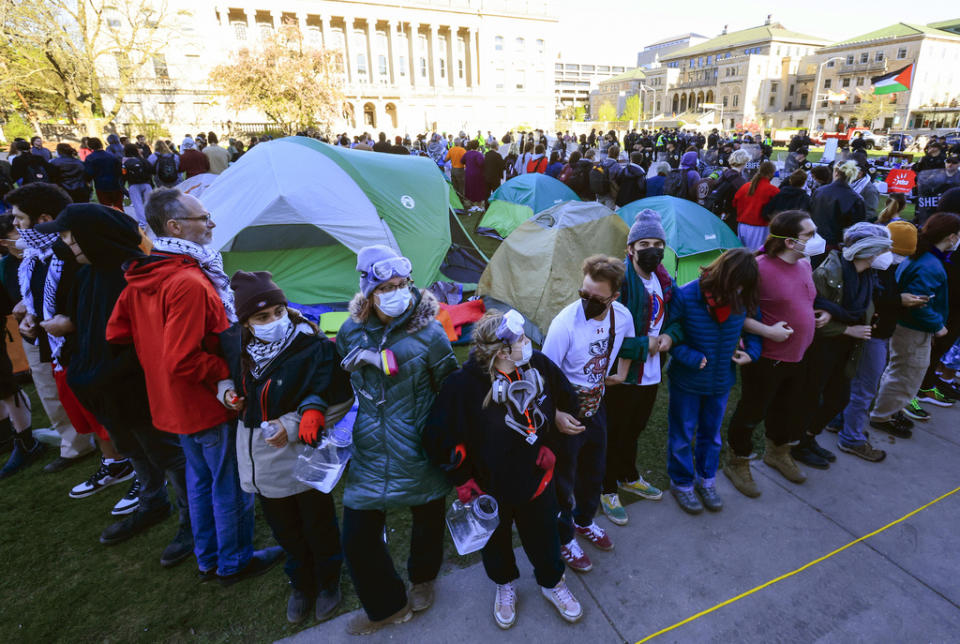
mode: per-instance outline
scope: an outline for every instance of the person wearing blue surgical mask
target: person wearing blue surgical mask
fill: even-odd
[[[443,381],[458,366],[447,336],[435,318],[440,305],[431,293],[411,285],[412,263],[391,248],[377,244],[359,250],[357,268],[360,275],[360,291],[349,305],[350,317],[337,333],[337,348],[358,399],[351,464],[345,477],[342,541],[345,559],[364,611],[349,621],[347,631],[352,634],[368,634],[394,623],[406,622],[414,611],[427,610],[434,600],[433,584],[442,563],[446,495],[450,488],[441,470],[428,460],[420,440],[430,409]],[[412,515],[412,535],[408,574],[412,586],[409,590],[398,574],[382,537],[387,509],[408,507]]]

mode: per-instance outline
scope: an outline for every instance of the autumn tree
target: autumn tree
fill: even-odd
[[[636,121],[640,120],[640,98],[638,94],[634,94],[626,97],[624,109],[619,118],[623,121]]]
[[[597,120],[606,122],[615,121],[617,117],[616,108],[608,101],[604,101],[598,109]]]
[[[258,109],[288,132],[310,127],[329,132],[335,123],[343,117],[344,98],[341,90],[342,52],[307,46],[299,29],[294,25],[286,24],[274,35],[266,39],[255,49],[246,48],[239,51],[234,62],[217,66],[210,72],[210,81],[222,91],[230,107],[237,110]]]
[[[857,119],[857,123],[868,127],[877,122],[876,128],[882,125],[882,117],[885,110],[888,116],[892,116],[896,108],[890,108],[884,105],[884,97],[889,103],[890,99],[889,96],[869,94],[860,94],[860,101],[854,109],[852,116]]]
[[[112,122],[119,114],[126,96],[137,91],[145,68],[174,41],[178,32],[178,20],[185,12],[170,12],[163,0],[0,0],[0,92],[6,99],[15,94],[29,105],[28,110],[37,109],[54,116],[64,116],[72,123],[86,123],[89,130],[97,130],[96,121]]]

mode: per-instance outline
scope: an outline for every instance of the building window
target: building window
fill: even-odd
[[[515,38],[515,51],[520,52],[524,51],[525,47],[525,39],[521,37]]]
[[[790,85],[789,90],[789,96],[793,96],[795,87],[794,85]]]
[[[381,82],[387,82],[387,78],[389,73],[388,69],[387,60],[387,56],[380,54],[382,55],[378,55],[378,68],[379,74],[381,78]]]
[[[769,99],[769,106],[771,107],[775,106],[776,102],[776,97],[774,96],[770,96]]]
[[[907,49],[905,48],[899,48],[898,51],[897,55],[897,59],[905,59],[907,56]]]
[[[708,66],[712,64],[713,57],[711,56],[707,56],[706,61],[706,63]]]
[[[772,82],[770,86],[770,91],[773,92],[777,92],[778,90],[778,83],[776,82]]]
[[[167,65],[164,54],[155,54],[152,59],[155,74],[158,79],[169,79],[169,74]]]
[[[542,56],[545,52],[545,41],[542,39],[537,39],[536,41],[537,53]]]
[[[860,56],[860,63],[867,63],[869,60],[869,55],[867,52],[863,52]]]
[[[723,107],[727,107],[728,105],[728,98],[729,97],[726,96],[722,97],[722,103]]]
[[[739,95],[734,95],[733,98],[733,106],[736,107],[738,106],[739,102]]]
[[[322,33],[319,27],[315,26],[308,26],[306,34],[306,42],[312,47],[316,48],[322,46]]]
[[[465,75],[465,64],[463,59],[457,60],[458,70],[458,78],[462,80]]]
[[[440,79],[446,79],[446,61],[444,58],[440,58],[439,63],[439,73]]]
[[[854,64],[854,57],[852,54],[847,56],[846,61],[846,65],[850,65]]]
[[[857,77],[856,81],[856,85],[859,86],[863,86],[865,82],[865,78],[863,77]]]
[[[504,44],[504,40],[503,36],[495,36],[495,51],[503,51]]]
[[[515,75],[516,80],[515,83],[515,89],[524,89],[526,82],[526,74],[525,70],[516,70]]]
[[[835,61],[833,60],[829,60],[826,65],[829,69],[829,67],[834,67],[835,65]]]
[[[428,69],[427,64],[427,59],[421,56],[419,60],[420,74],[421,78],[426,79],[427,77],[427,73]]]
[[[842,80],[842,87],[844,87],[845,88],[850,86],[850,78],[845,78],[843,79]]]
[[[406,57],[401,55],[399,58],[399,76],[405,77],[407,73],[407,62]]]
[[[826,89],[830,89],[832,85],[832,79],[826,79],[824,82],[824,88]]]
[[[232,23],[235,39],[238,41],[247,41],[247,24],[244,22],[236,21]]]
[[[800,95],[800,100],[801,106],[805,106],[807,102],[808,96],[808,94],[804,93]]]
[[[361,82],[366,82],[367,78],[367,62],[366,55],[362,53],[356,55],[357,74]]]
[[[272,23],[266,22],[259,22],[257,25],[259,34],[261,39],[264,40],[270,38],[273,32],[273,27]]]
[[[495,79],[495,85],[496,89],[504,89],[505,85],[505,70],[501,68],[496,70]]]
[[[877,51],[875,55],[875,62],[883,62],[884,58],[884,54],[883,51]]]

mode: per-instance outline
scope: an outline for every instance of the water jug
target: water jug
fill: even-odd
[[[482,495],[463,505],[457,498],[453,503],[446,516],[446,522],[458,554],[463,555],[478,551],[484,547],[499,523],[498,512],[498,505],[495,499],[488,495]]]
[[[350,459],[350,448],[336,445],[327,436],[315,449],[305,444],[298,459],[294,472],[295,479],[323,493],[330,493],[340,479]]]

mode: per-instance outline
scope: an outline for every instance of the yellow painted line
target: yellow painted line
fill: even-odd
[[[638,641],[637,644],[642,644],[718,610],[768,587],[776,583],[793,576],[843,551],[900,523],[948,497],[960,491],[959,486],[888,524],[796,569],[755,587],[730,599],[720,603],[672,625],[656,632]]]

